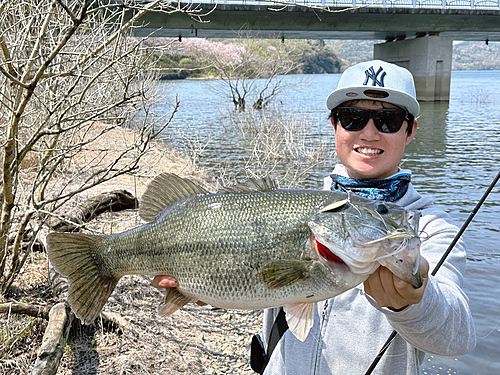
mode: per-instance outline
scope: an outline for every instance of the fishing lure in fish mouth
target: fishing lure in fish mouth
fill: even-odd
[[[410,239],[411,238],[415,238],[415,234],[411,234],[404,228],[397,228],[396,230],[390,231],[384,236],[378,239],[373,240],[371,241],[365,242],[365,245],[369,245],[389,239],[404,240]]]
[[[320,256],[328,262],[341,263],[345,264],[353,273],[367,276],[374,272],[380,265],[389,268],[392,272],[403,280],[412,284],[415,288],[419,288],[423,282],[419,274],[420,262],[419,250],[420,246],[420,240],[416,233],[419,215],[402,210],[394,210],[386,202],[374,201],[368,204],[360,204],[355,195],[348,195],[346,199],[332,203],[323,208],[318,215],[337,214],[335,221],[331,223],[331,227],[324,226],[328,219],[322,218],[323,222],[319,224],[313,220],[309,224],[313,233],[315,243],[311,243]],[[343,238],[335,237],[331,230],[336,225],[343,226]],[[399,265],[405,265],[405,271],[400,270]],[[329,265],[335,267],[333,263]]]

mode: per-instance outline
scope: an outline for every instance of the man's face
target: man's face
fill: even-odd
[[[417,121],[414,122],[411,135],[407,136],[407,122],[405,121],[399,131],[395,133],[381,133],[375,126],[373,119],[370,118],[366,126],[361,131],[346,131],[338,121],[335,132],[335,143],[337,155],[351,178],[364,179],[372,178],[381,179],[386,178],[398,172],[398,167],[403,156],[405,146],[410,143],[414,136],[417,126]],[[356,102],[349,102],[342,105],[347,106],[369,109],[399,108],[392,104],[378,101],[366,100],[361,100]]]

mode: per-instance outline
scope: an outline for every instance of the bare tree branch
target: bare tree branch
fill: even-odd
[[[48,319],[48,316],[51,306],[32,305],[32,304],[10,302],[8,303],[4,303],[0,304],[0,313],[10,313],[28,315],[34,317],[40,317],[44,319]]]
[[[157,99],[154,64],[158,58],[141,47],[145,39],[127,38],[128,32],[147,11],[190,13],[189,7],[184,9],[178,4],[158,0],[142,3],[118,2],[99,0],[14,0],[0,3],[0,124],[0,248],[0,294],[5,293],[19,274],[48,217],[59,214],[81,193],[124,174],[135,173],[141,159],[153,149],[153,142],[168,125],[178,106],[178,102],[171,114],[156,118],[151,109]],[[105,140],[110,131],[129,127],[135,130],[133,139],[124,146],[116,147]],[[204,15],[196,8],[193,13],[196,18]],[[132,15],[125,20],[125,12]]]

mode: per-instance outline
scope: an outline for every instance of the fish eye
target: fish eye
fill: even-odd
[[[378,205],[376,210],[377,210],[378,213],[382,215],[387,214],[389,211],[387,207],[383,204],[382,203]]]

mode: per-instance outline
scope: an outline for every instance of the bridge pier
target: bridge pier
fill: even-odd
[[[408,69],[414,76],[417,95],[417,99],[421,101],[449,101],[450,89],[452,58],[452,37],[445,37],[434,35],[428,35],[411,39],[397,40],[374,45],[374,58],[394,63]]]

